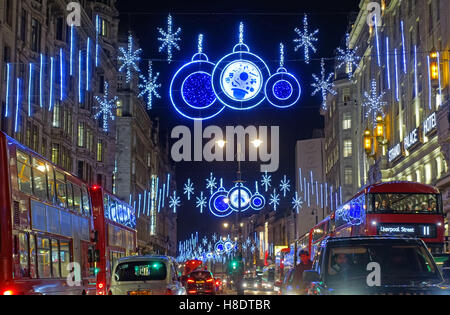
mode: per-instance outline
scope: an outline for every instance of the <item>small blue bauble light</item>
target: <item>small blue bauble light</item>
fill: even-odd
[[[285,100],[289,99],[293,92],[293,90],[292,86],[288,81],[284,80],[280,80],[274,85],[273,90],[274,94],[277,98],[281,100]]]

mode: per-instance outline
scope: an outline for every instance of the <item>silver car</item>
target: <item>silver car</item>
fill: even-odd
[[[119,259],[114,265],[109,293],[111,295],[186,295],[186,291],[179,280],[175,261],[173,258],[164,256],[133,256]]]

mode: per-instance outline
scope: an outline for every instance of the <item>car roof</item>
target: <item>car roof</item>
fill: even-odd
[[[134,261],[145,261],[150,259],[155,260],[163,261],[168,262],[172,260],[171,258],[167,256],[153,255],[142,255],[140,256],[132,256],[120,258],[117,261],[118,263]]]
[[[357,243],[361,244],[368,243],[375,243],[379,242],[386,243],[408,243],[423,244],[423,241],[421,239],[405,236],[407,237],[397,236],[361,236],[357,237],[337,238],[329,238],[325,241],[328,243],[338,244],[353,243]]]

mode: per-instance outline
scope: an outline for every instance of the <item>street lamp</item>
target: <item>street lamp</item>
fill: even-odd
[[[374,158],[377,153],[374,149],[374,144],[375,146],[374,139],[381,148],[383,148],[387,145],[386,134],[385,136],[386,127],[385,122],[381,114],[376,117],[376,123],[374,132],[372,133],[370,129],[366,129],[364,132],[363,143],[364,141],[364,147],[366,154],[369,158]]]

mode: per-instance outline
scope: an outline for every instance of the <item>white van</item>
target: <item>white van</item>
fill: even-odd
[[[179,280],[177,272],[176,264],[173,258],[164,256],[135,256],[118,259],[115,264],[113,270],[109,295],[186,295],[186,291]]]

